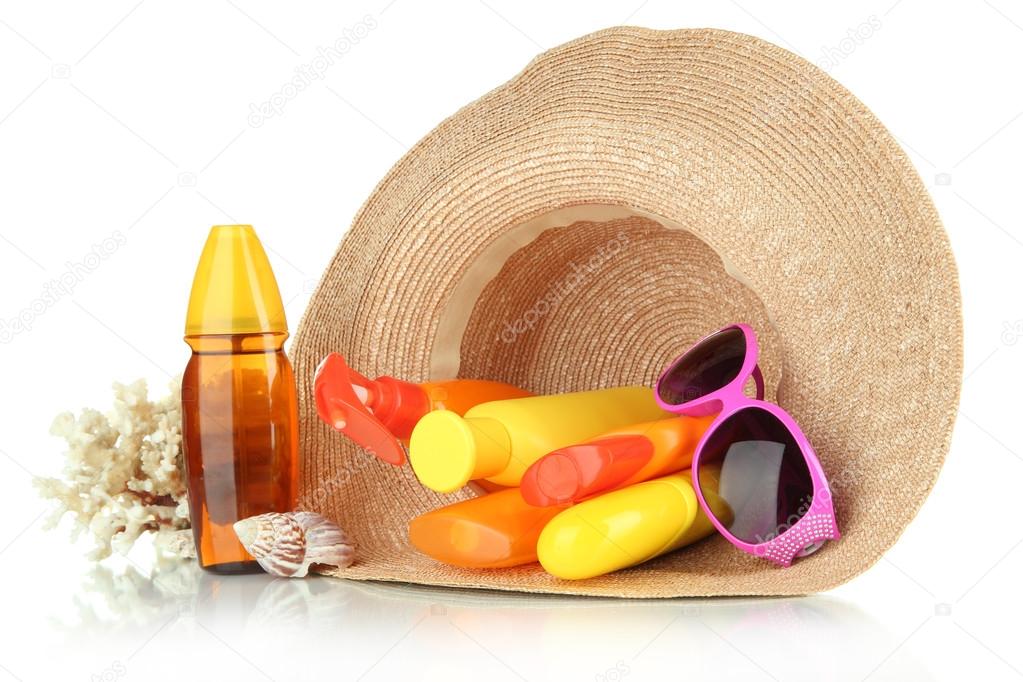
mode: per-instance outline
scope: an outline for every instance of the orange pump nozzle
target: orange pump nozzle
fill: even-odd
[[[407,439],[417,420],[431,408],[426,392],[417,385],[387,377],[371,380],[349,367],[341,354],[331,353],[321,363],[317,369],[314,382],[314,393],[318,414],[328,425],[344,434],[385,462],[401,467],[406,461],[405,451],[398,439]]]
[[[654,445],[650,439],[641,435],[623,435],[608,437],[559,449],[540,459],[525,472],[521,484],[521,492],[523,499],[532,505],[543,507],[579,501],[592,494],[609,489],[624,481],[648,463],[654,455]]]

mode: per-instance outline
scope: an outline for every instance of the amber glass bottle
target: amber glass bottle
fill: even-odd
[[[182,384],[183,440],[191,520],[200,566],[219,573],[235,573],[261,570],[239,542],[231,526],[240,519],[263,513],[291,511],[295,506],[298,478],[297,400],[293,371],[282,347],[288,335],[280,294],[266,255],[251,226],[215,226],[211,231],[197,269],[189,304],[185,340],[193,351]]]

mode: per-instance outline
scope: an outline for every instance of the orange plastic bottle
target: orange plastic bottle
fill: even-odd
[[[521,482],[521,494],[528,503],[538,506],[562,505],[576,502],[599,493],[670,474],[688,468],[700,439],[716,415],[701,417],[680,416],[642,423],[609,431],[590,441],[558,449],[537,460],[526,470]]]
[[[518,489],[511,488],[433,510],[412,520],[409,527],[409,540],[419,551],[441,562],[466,568],[501,568],[537,562],[537,542],[544,525],[562,511],[562,506],[538,507],[530,505],[523,500]]]
[[[321,363],[316,372],[314,387],[317,410],[321,419],[384,461],[399,466],[405,464],[406,458],[402,443],[406,445],[415,426],[423,416],[432,411],[443,409],[462,415],[471,408],[485,402],[531,396],[529,392],[501,382],[471,379],[457,379],[416,384],[384,375],[371,380],[350,367],[339,353],[330,353]]]
[[[295,379],[283,347],[288,332],[279,290],[263,248],[250,225],[213,226],[197,267],[187,314],[185,340],[193,351],[182,382],[183,442],[191,520],[200,566],[217,573],[238,573],[262,570],[242,546],[231,527],[236,521],[256,514],[291,511],[296,501],[298,478],[298,424]]]

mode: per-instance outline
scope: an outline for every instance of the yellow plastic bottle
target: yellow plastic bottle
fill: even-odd
[[[574,580],[594,577],[635,565],[695,542],[713,533],[715,528],[700,508],[688,470],[604,494],[564,510],[547,523],[538,539],[537,552],[540,563],[547,572],[559,578]],[[731,511],[716,493],[720,471],[712,467],[701,468],[705,496],[715,514],[724,521],[730,520]]]
[[[498,485],[516,486],[529,465],[552,450],[582,441],[614,428],[667,416],[657,405],[650,387],[633,386],[546,396],[538,396],[485,403],[469,409],[463,417],[451,411],[434,411],[424,416],[414,428],[410,441],[409,456],[414,472],[424,485],[439,492],[453,492],[474,479],[485,479]]]

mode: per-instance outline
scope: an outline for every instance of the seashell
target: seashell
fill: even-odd
[[[271,513],[250,517],[237,522],[233,526],[236,534],[242,544],[265,571],[273,575],[285,577],[304,577],[312,565],[327,565],[343,568],[351,565],[354,560],[354,546],[343,530],[320,514],[302,511],[283,513]]]
[[[182,559],[193,559],[197,558],[193,533],[192,529],[184,529],[172,531],[163,531],[157,534],[157,546],[170,555]]]

